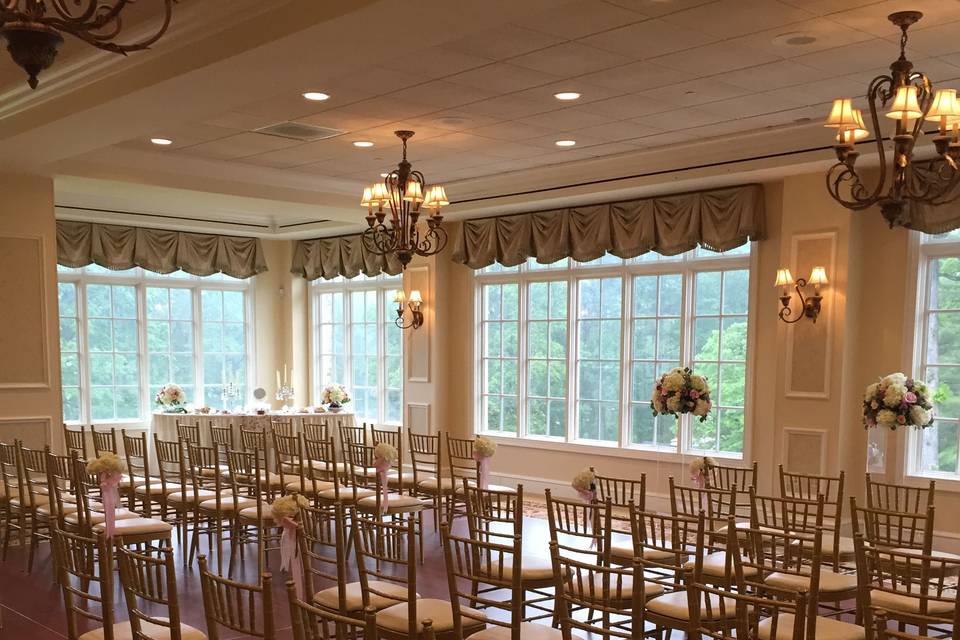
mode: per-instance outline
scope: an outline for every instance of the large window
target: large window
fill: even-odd
[[[236,404],[246,403],[248,386],[249,282],[220,275],[201,278],[182,273],[162,275],[138,269],[111,271],[94,265],[79,269],[58,267],[63,409],[65,422],[144,422],[152,409],[155,392],[165,383],[175,383],[183,387],[189,402],[219,408],[223,406],[223,386],[231,381],[242,390]]]
[[[751,249],[747,246],[722,254],[697,249],[674,258],[650,254],[626,261],[608,255],[586,264],[565,260],[545,266],[532,261],[509,269],[498,265],[476,272],[479,334],[477,344],[479,370],[477,420],[480,431],[509,436],[678,452],[702,452],[739,457],[744,451]],[[708,377],[713,391],[714,408],[707,422],[653,416],[648,403],[655,378],[675,366],[688,366]]]
[[[313,361],[314,401],[318,403],[321,389],[329,383],[343,383],[352,394],[354,404],[350,407],[359,420],[381,423],[400,423],[402,419],[402,331],[394,323],[395,313],[394,294],[402,285],[401,277],[379,276],[371,279],[362,275],[350,280],[339,278],[329,281],[316,281],[313,285]]]
[[[957,425],[960,420],[960,230],[941,235],[921,237],[918,297],[919,307],[915,356],[916,373],[922,376],[934,392],[935,412],[936,420],[931,427],[921,430],[912,430],[909,434],[907,469],[909,474],[960,479],[960,430]]]

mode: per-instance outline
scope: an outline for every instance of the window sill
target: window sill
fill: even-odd
[[[903,479],[903,483],[909,486],[921,488],[926,488],[931,480],[936,481],[936,491],[940,491],[956,493],[960,493],[960,475],[937,473],[923,474],[913,473],[904,475]]]
[[[734,462],[743,461],[743,455],[718,453],[680,453],[674,450],[659,450],[636,447],[624,448],[615,443],[605,443],[579,440],[570,442],[547,438],[505,436],[495,432],[480,432],[475,435],[481,435],[492,439],[502,446],[555,451],[559,452],[644,460],[682,464],[701,455],[709,455],[714,458]]]

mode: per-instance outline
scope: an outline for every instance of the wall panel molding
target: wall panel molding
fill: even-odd
[[[430,383],[432,366],[431,365],[432,355],[431,345],[434,332],[435,315],[433,311],[435,307],[434,293],[431,286],[431,275],[429,266],[407,267],[404,278],[404,286],[408,296],[411,290],[420,290],[424,301],[421,308],[424,314],[424,324],[418,329],[404,329],[404,357],[406,378],[406,382],[423,383]]]
[[[431,403],[411,402],[406,402],[406,428],[411,432],[421,434],[434,434],[435,430],[432,423],[431,416]]]
[[[822,291],[822,312],[815,323],[805,318],[787,327],[787,342],[785,388],[786,398],[830,399],[834,322],[836,276],[836,253],[837,231],[797,234],[791,237],[790,268],[794,278],[808,278],[813,266],[821,265],[826,268],[829,283]],[[797,305],[799,301],[794,293],[792,304]],[[805,295],[813,291],[808,285]]]
[[[787,472],[820,475],[826,473],[828,432],[823,429],[794,427],[783,427],[783,445],[781,451],[781,463]]]
[[[51,446],[55,451],[60,449],[54,442],[53,423],[53,418],[49,416],[6,416],[0,417],[0,439],[8,442],[17,439],[22,440],[27,447],[36,448],[41,448],[45,446]],[[39,431],[40,439],[36,438]]]
[[[50,389],[49,342],[49,328],[47,318],[47,292],[44,241],[40,235],[0,235],[0,298],[7,310],[3,331],[0,335],[0,353],[4,354],[5,366],[0,369],[0,391],[24,389]]]

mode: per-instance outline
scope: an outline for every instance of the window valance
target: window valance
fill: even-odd
[[[369,277],[385,273],[393,276],[402,272],[402,265],[394,254],[379,255],[368,250],[362,240],[362,236],[358,234],[344,236],[296,241],[294,248],[291,272],[301,276],[308,280],[315,280],[319,278],[332,279],[341,276],[352,278],[362,273]]]
[[[207,276],[220,272],[235,278],[247,278],[268,271],[259,238],[235,237],[72,221],[58,220],[57,226],[58,263],[64,266],[78,268],[94,263],[113,270],[120,270],[138,267],[157,273],[169,273],[179,270],[198,276]]]
[[[539,212],[466,220],[456,238],[452,257],[455,261],[476,269],[499,263],[505,266],[517,265],[532,257],[544,265],[569,256],[582,263],[598,258],[608,252],[620,258],[631,258],[650,251],[666,255],[677,255],[699,246],[716,251],[725,251],[765,236],[763,185],[751,184],[742,186]]]

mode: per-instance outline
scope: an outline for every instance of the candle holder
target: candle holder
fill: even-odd
[[[292,404],[294,396],[294,388],[288,384],[282,384],[279,388],[276,395],[276,399],[279,400],[285,404]]]
[[[239,387],[234,382],[229,382],[223,386],[221,392],[221,396],[225,408],[228,408],[232,405],[232,401],[239,397],[240,393]]]

